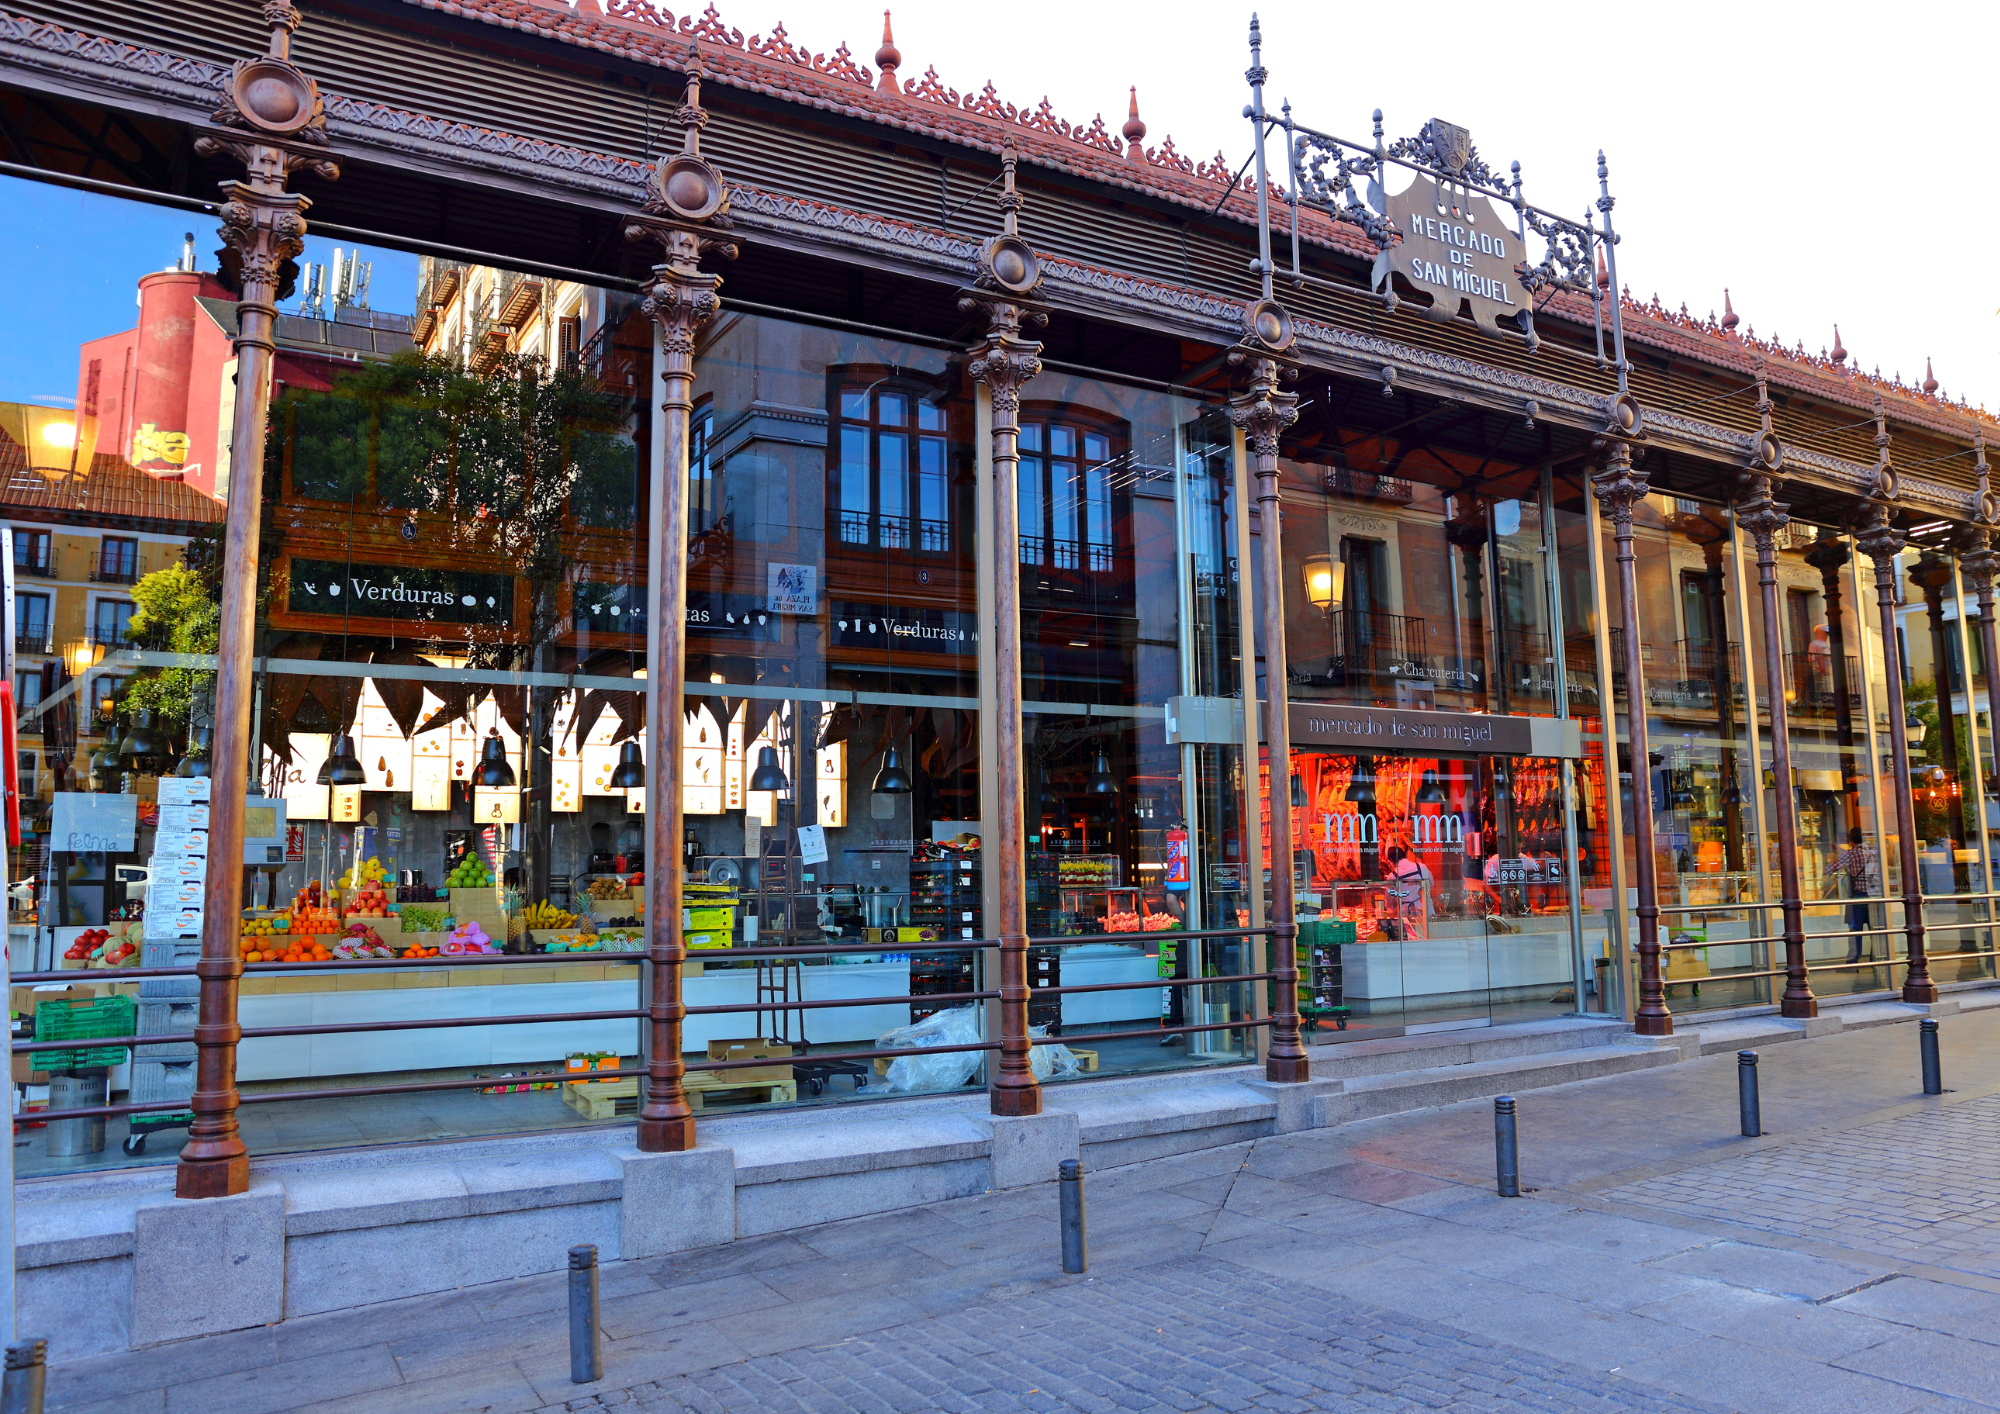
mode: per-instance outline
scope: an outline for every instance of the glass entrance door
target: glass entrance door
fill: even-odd
[[[1317,1026],[1354,1031],[1417,1031],[1559,1015],[1576,1010],[1570,897],[1576,872],[1564,849],[1562,772],[1560,761],[1501,757],[1462,758],[1352,755],[1294,752],[1293,773],[1301,912],[1301,964]],[[1333,949],[1338,950],[1338,986],[1333,979]]]

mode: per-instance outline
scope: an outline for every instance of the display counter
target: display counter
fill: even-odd
[[[240,1021],[245,1028],[569,1013],[638,1008],[640,967],[567,959],[557,962],[404,969],[341,967],[246,975],[240,986]],[[238,1047],[238,1076],[246,1082],[445,1069],[550,1065],[576,1050],[635,1055],[641,1021],[636,1018],[246,1038]],[[901,960],[845,964],[802,962],[793,974],[801,999],[812,1002],[910,994],[911,964]],[[909,1002],[793,1011],[786,1017],[791,1042],[858,1045],[911,1022]],[[1071,985],[1153,981],[1158,961],[1133,947],[1088,944],[1065,950],[1063,980]],[[1065,1029],[1154,1021],[1162,1011],[1160,989],[1065,995],[1061,1016]],[[756,1003],[758,971],[751,967],[718,968],[696,953],[702,972],[683,977],[683,1000],[691,1008]],[[684,1049],[700,1053],[713,1040],[754,1036],[760,1028],[753,1012],[690,1016],[684,1022]],[[768,1013],[761,1028],[766,1035],[774,1030]]]
[[[1571,981],[1570,937],[1566,917],[1536,917],[1531,915],[1504,920],[1521,931],[1490,936],[1481,920],[1431,919],[1429,937],[1410,941],[1360,942],[1344,946],[1342,959],[1345,994],[1354,1001],[1436,999],[1512,989],[1568,986]]]

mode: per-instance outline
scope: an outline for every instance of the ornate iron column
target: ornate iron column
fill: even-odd
[[[1829,639],[1831,688],[1834,695],[1837,743],[1842,761],[1843,785],[1850,825],[1858,819],[1860,779],[1855,761],[1853,719],[1841,596],[1841,577],[1850,562],[1850,547],[1843,537],[1824,528],[1804,557],[1807,563],[1821,573]]]
[[[1953,687],[1950,670],[1949,632],[1944,618],[1942,600],[1954,577],[1950,559],[1927,548],[1907,575],[1925,601],[1931,639],[1939,725],[1937,745],[1945,775],[1955,787],[1961,778],[1952,705]],[[1963,806],[1954,805],[1946,811],[1947,830],[1957,851],[1966,848]]]
[[[1003,151],[1002,232],[982,246],[975,285],[962,292],[960,308],[986,315],[987,335],[970,350],[970,376],[988,387],[991,405],[991,471],[990,537],[981,550],[993,564],[993,633],[996,674],[993,698],[985,707],[994,714],[995,759],[985,766],[994,772],[998,807],[984,867],[997,871],[1000,1045],[999,1067],[989,1093],[992,1114],[1027,1117],[1041,1113],[1041,1092],[1030,1066],[1025,879],[1024,737],[1019,542],[1018,441],[1021,387],[1040,372],[1040,343],[1023,336],[1023,328],[1045,324],[1047,314],[1032,301],[1043,274],[1037,256],[1018,233],[1018,213],[1024,201],[1015,187],[1016,154],[1010,142]]]
[[[1297,419],[1297,395],[1280,391],[1279,382],[1293,371],[1280,357],[1294,342],[1291,317],[1271,300],[1251,304],[1246,313],[1244,342],[1229,357],[1244,371],[1241,389],[1229,402],[1229,418],[1247,435],[1262,530],[1259,576],[1262,652],[1265,664],[1264,740],[1269,766],[1272,961],[1276,998],[1266,1059],[1266,1079],[1284,1084],[1310,1079],[1309,1063],[1300,1040],[1297,992],[1298,979],[1294,854],[1289,769],[1288,672],[1285,620],[1285,572],[1282,556],[1282,524],[1277,462],[1280,432]],[[1246,684],[1254,684],[1254,668],[1246,661]]]
[[[1779,1013],[1791,1019],[1817,1016],[1817,1002],[1810,989],[1805,960],[1797,848],[1796,795],[1791,758],[1783,647],[1775,568],[1775,533],[1790,522],[1785,506],[1774,499],[1775,475],[1782,463],[1782,447],[1770,428],[1770,403],[1760,369],[1758,410],[1763,427],[1756,444],[1755,459],[1743,482],[1748,495],[1736,505],[1737,523],[1754,536],[1758,554],[1759,582],[1764,631],[1765,667],[1770,694],[1770,719],[1774,766],[1774,788],[1786,977]]]
[[[289,39],[301,16],[288,0],[266,0],[261,11],[271,34],[266,55],[236,62],[209,130],[195,140],[202,156],[232,155],[244,165],[247,179],[222,183],[221,225],[225,271],[240,286],[235,340],[237,393],[231,430],[232,455],[224,536],[210,803],[210,869],[205,880],[197,1023],[194,1034],[197,1056],[190,1137],[177,1165],[176,1194],[184,1199],[224,1196],[248,1190],[248,1152],[238,1132],[236,1084],[237,1007],[245,793],[255,764],[249,758],[262,487],[277,300],[288,262],[302,250],[308,199],[284,190],[288,174],[303,167],[330,181],[339,173],[328,152],[323,111],[316,84],[289,61]]]
[[[1601,441],[1606,465],[1592,477],[1592,491],[1613,523],[1623,632],[1622,639],[1627,688],[1627,729],[1633,780],[1632,833],[1635,841],[1638,936],[1635,947],[1639,965],[1639,999],[1634,1014],[1634,1031],[1641,1035],[1664,1036],[1673,1034],[1673,1019],[1666,1005],[1659,934],[1653,804],[1650,786],[1645,697],[1632,522],[1634,506],[1649,493],[1648,474],[1634,467],[1630,439],[1640,432],[1639,408],[1629,395],[1621,395],[1611,403],[1612,421]]]
[[[686,58],[686,92],[675,117],[684,127],[683,148],[661,159],[653,174],[651,195],[625,229],[627,239],[657,243],[664,257],[644,286],[642,308],[655,324],[661,357],[661,389],[649,504],[646,720],[651,755],[647,761],[649,997],[650,1042],[645,1095],[637,1125],[637,1148],[647,1152],[683,1151],[696,1146],[696,1123],[684,1089],[682,972],[687,952],[682,928],[683,816],[680,785],[684,724],[689,437],[695,343],[700,329],[718,312],[720,276],[698,269],[703,255],[734,259],[736,244],[719,234],[731,225],[723,175],[699,153],[699,135],[708,118],[700,105],[701,63],[693,45]]]
[[[1876,401],[1877,445],[1876,489],[1856,539],[1857,547],[1874,562],[1886,670],[1885,674],[1899,846],[1900,877],[1909,961],[1901,996],[1905,1002],[1928,1003],[1938,999],[1938,990],[1928,971],[1907,739],[1903,727],[1907,712],[1895,632],[1894,561],[1906,542],[1905,534],[1891,525],[1898,482],[1889,457],[1889,441],[1879,397]]]

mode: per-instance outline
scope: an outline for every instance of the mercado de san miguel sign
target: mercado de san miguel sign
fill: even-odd
[[[1456,318],[1465,307],[1479,328],[1497,334],[1499,318],[1515,319],[1525,307],[1526,293],[1519,273],[1527,262],[1525,246],[1510,217],[1484,192],[1421,172],[1404,191],[1384,195],[1384,214],[1402,238],[1378,253],[1372,276],[1375,289],[1385,290],[1392,272],[1435,299],[1433,310],[1440,318]],[[1433,119],[1426,131],[1445,165],[1461,171],[1473,156],[1468,130]]]
[[[1497,755],[1548,758],[1580,756],[1581,745],[1577,722],[1550,718],[1292,702],[1288,716],[1291,745],[1304,750],[1328,749],[1365,754],[1396,752],[1433,756]]]

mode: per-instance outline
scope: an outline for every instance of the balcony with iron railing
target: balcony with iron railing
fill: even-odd
[[[1786,654],[1788,706],[1795,715],[1828,716],[1836,714],[1840,704],[1834,676],[1831,655]],[[1856,656],[1848,655],[1843,662],[1849,713],[1860,713],[1863,709],[1859,663]],[[1760,691],[1760,701],[1766,695]]]
[[[56,578],[51,556],[45,553],[39,557],[19,558],[15,559],[15,570],[17,575],[39,578]]]
[[[46,631],[37,632],[33,631],[23,632],[17,631],[14,637],[14,645],[16,653],[46,654],[52,651],[49,636]]]
[[[128,585],[135,584],[140,576],[136,568],[107,567],[100,562],[92,567],[88,579],[94,583]]]

